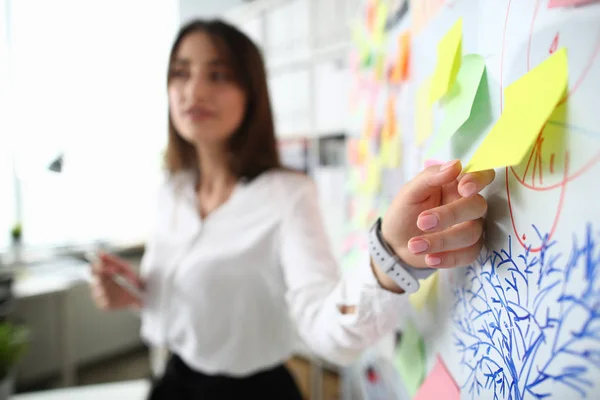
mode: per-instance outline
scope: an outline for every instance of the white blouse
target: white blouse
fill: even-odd
[[[166,347],[178,355],[192,368],[205,373],[243,376],[284,362],[298,349],[299,337],[316,355],[342,366],[352,361],[367,347],[394,329],[407,296],[394,294],[380,287],[367,261],[358,276],[342,276],[333,256],[320,214],[316,186],[308,177],[293,172],[270,171],[248,183],[240,182],[225,203],[202,220],[197,212],[192,174],[180,174],[167,179],[159,194],[157,224],[142,261],[141,274],[146,283],[141,332],[143,339],[150,345]],[[351,314],[341,314],[338,305],[356,305],[356,311]]]

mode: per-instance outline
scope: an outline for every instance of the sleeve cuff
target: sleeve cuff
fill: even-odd
[[[342,323],[347,326],[352,325],[357,326],[370,325],[378,331],[381,332],[394,329],[401,314],[401,310],[409,300],[407,294],[398,294],[385,289],[380,285],[372,270],[369,263],[366,262],[364,267],[359,268],[352,273],[348,278],[348,285],[340,293],[338,297],[338,305],[355,305],[356,309],[353,314],[340,314]]]

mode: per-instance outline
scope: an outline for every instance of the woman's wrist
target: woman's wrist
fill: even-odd
[[[370,266],[376,279],[381,287],[386,290],[399,294],[403,294],[404,290],[397,285],[392,279],[392,278],[387,275],[384,270],[377,265],[371,257],[370,260]]]

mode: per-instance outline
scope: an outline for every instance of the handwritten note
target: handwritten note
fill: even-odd
[[[398,42],[398,52],[396,62],[393,67],[390,79],[391,82],[397,84],[408,80],[409,76],[410,52],[410,33],[406,31],[399,35]]]
[[[444,116],[439,130],[434,137],[431,144],[428,149],[425,156],[429,158],[436,154],[448,141],[455,132],[469,119],[478,89],[485,70],[485,61],[480,55],[474,54],[469,54],[464,57],[455,83],[450,91],[448,101],[443,105]]]
[[[546,122],[559,102],[563,97],[566,91],[568,78],[568,66],[566,49],[562,48],[549,57],[543,62],[506,88],[504,110],[501,116],[475,153],[465,168],[465,172],[470,172],[509,166],[518,165],[526,155]]]
[[[415,119],[416,129],[416,136],[415,141],[417,146],[421,145],[430,137],[433,128],[432,113],[429,97],[431,85],[431,78],[427,78],[417,90],[416,101],[416,115]]]
[[[404,328],[399,345],[396,349],[394,363],[400,375],[404,385],[408,393],[412,398],[415,394],[423,381],[425,374],[425,348],[423,338],[410,320]]]
[[[449,91],[455,80],[461,65],[462,53],[462,18],[459,18],[454,25],[438,43],[437,54],[438,55],[436,69],[433,76],[431,87],[430,102],[433,103],[443,97]]]
[[[557,8],[562,7],[577,6],[581,6],[590,4],[600,1],[598,0],[550,0],[548,4],[548,8]]]
[[[420,282],[420,287],[418,291],[410,295],[409,299],[412,305],[417,311],[421,311],[425,305],[430,304],[435,304],[437,301],[438,287],[439,283],[438,272],[435,272],[426,279]]]
[[[460,400],[460,391],[454,379],[452,378],[443,361],[439,355],[437,355],[434,367],[425,380],[413,400],[430,400],[434,399],[455,400]]]

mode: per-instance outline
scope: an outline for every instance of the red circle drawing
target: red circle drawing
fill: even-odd
[[[540,133],[537,143],[533,146],[522,179],[513,167],[505,167],[506,188],[509,212],[514,233],[518,241],[522,247],[532,252],[539,252],[542,246],[531,248],[525,243],[526,234],[520,234],[517,228],[511,200],[509,180],[511,176],[522,186],[530,190],[537,192],[560,189],[559,201],[554,215],[550,231],[548,235],[548,241],[554,235],[563,207],[567,183],[576,179],[593,166],[600,160],[600,152],[593,156],[591,160],[569,175],[569,162],[568,152],[565,152],[564,176],[560,182],[549,185],[543,185],[542,174],[541,150],[544,127]],[[575,94],[590,71],[600,50],[600,35],[596,41],[594,48],[582,72],[559,105]],[[507,28],[512,0],[508,0],[504,26],[500,64],[500,107],[502,112],[503,72]],[[540,0],[536,0],[535,7],[530,27],[527,51],[527,70],[531,69],[530,58],[534,28],[538,15]],[[531,165],[533,159],[532,174],[532,184],[524,181]],[[554,165],[555,155],[551,154],[550,169],[554,173]],[[535,184],[536,172],[539,172],[539,185]]]

